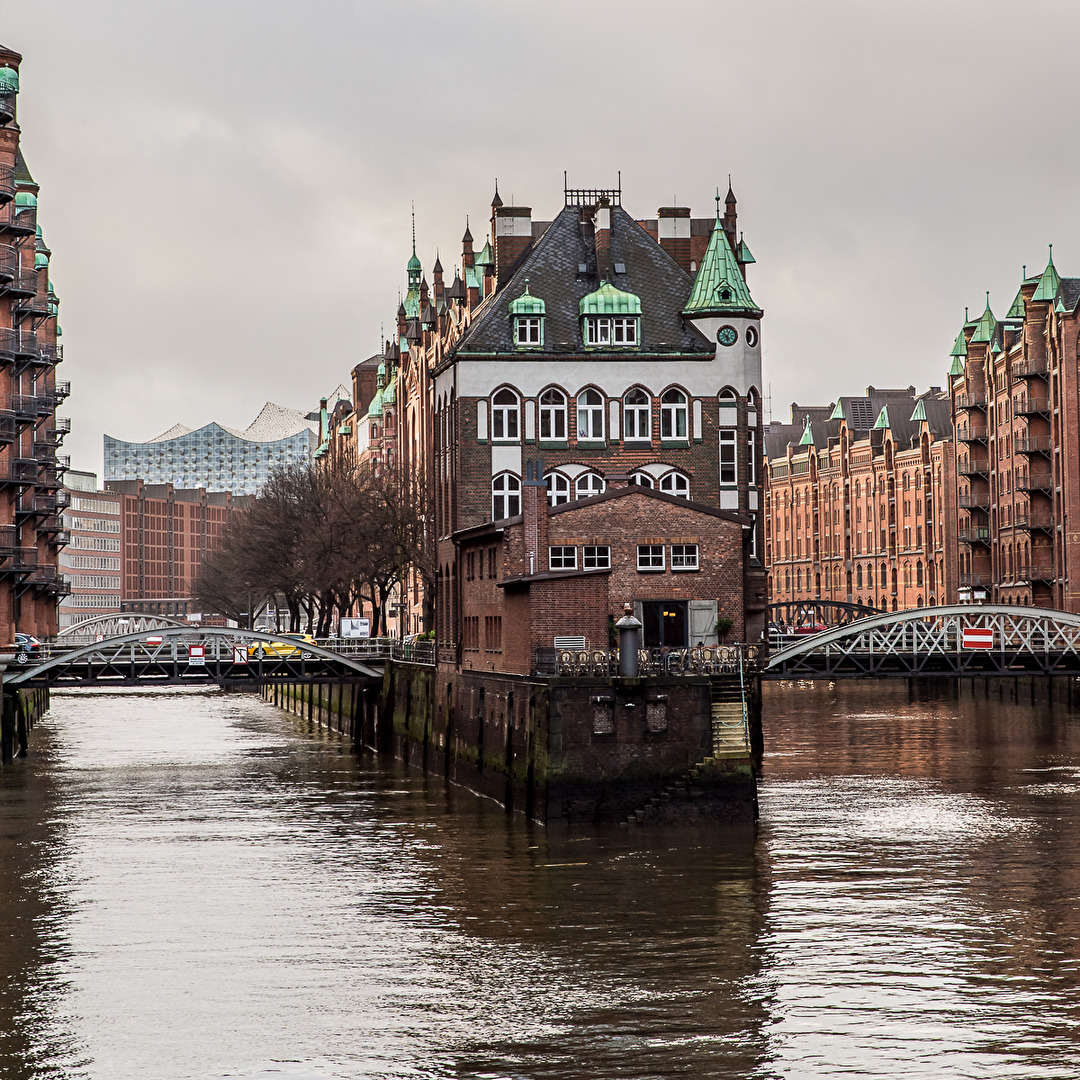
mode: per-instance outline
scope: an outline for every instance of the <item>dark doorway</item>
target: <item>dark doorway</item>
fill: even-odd
[[[686,647],[688,639],[688,603],[684,601],[642,602],[644,646],[648,648],[660,647],[679,648]]]

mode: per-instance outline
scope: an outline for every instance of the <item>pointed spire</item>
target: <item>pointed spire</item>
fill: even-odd
[[[503,206],[503,201],[499,195],[498,186],[498,181],[496,177],[495,182],[495,190],[491,205],[493,210]]]
[[[437,254],[435,262],[433,268],[433,274],[439,274],[443,273],[443,269],[439,255],[439,252],[437,248]]]
[[[814,440],[811,421],[809,415],[806,415],[804,430],[798,445],[803,446],[814,446]]]
[[[969,344],[991,344],[994,340],[997,325],[997,321],[990,308],[990,295],[988,290],[986,296],[986,308],[976,324],[975,331],[970,340]]]
[[[829,418],[831,420],[842,420],[845,418],[842,402],[838,399]]]
[[[720,206],[721,200],[721,196],[719,191],[719,187],[717,185],[715,198],[716,206],[716,216],[718,220],[721,216]]]
[[[734,205],[736,202],[736,198],[733,192],[731,173],[729,175],[729,185],[725,201],[725,205]]]
[[[883,405],[877,418],[874,425],[874,429],[889,429],[890,427],[888,409],[887,405]]]
[[[715,223],[706,251],[701,260],[691,294],[683,311],[686,315],[742,311],[756,314],[761,311],[754,302],[744,279],[723,222],[719,217]]]
[[[952,357],[967,357],[967,348],[963,326],[955,339],[952,349],[949,354]]]
[[[1049,259],[1048,264],[1041,277],[1032,299],[1034,301],[1052,302],[1056,300],[1060,287],[1060,278],[1052,260],[1052,243],[1049,247]]]
[[[909,422],[928,422],[924,404],[924,400],[920,397],[909,419]]]
[[[473,238],[469,226],[469,220],[467,215],[467,220],[466,229],[462,239],[462,244],[473,244]]]
[[[950,368],[949,375],[951,377],[959,377],[964,375],[964,363],[962,358],[958,357],[954,357]]]

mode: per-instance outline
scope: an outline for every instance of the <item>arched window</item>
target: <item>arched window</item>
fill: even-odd
[[[515,516],[521,513],[521,483],[518,477],[509,473],[503,473],[495,477],[492,482],[492,518],[496,521]]]
[[[604,441],[604,399],[598,391],[590,388],[579,394],[577,401],[577,411],[578,439],[585,441]]]
[[[560,472],[551,472],[547,477],[548,505],[556,506],[570,501],[570,480]]]
[[[866,568],[867,578],[867,587],[872,589],[874,585],[874,570],[872,564],[868,564]]]
[[[688,408],[686,395],[680,390],[673,388],[666,391],[661,398],[661,439],[686,439],[688,430]]]
[[[791,587],[791,581],[790,568],[785,569],[785,591],[790,593]]]
[[[539,436],[541,440],[565,440],[567,436],[567,403],[565,395],[557,389],[549,388],[540,395],[539,402],[539,413],[540,431]]]
[[[603,493],[606,487],[605,481],[599,474],[590,472],[579,475],[575,484],[575,498],[583,498]]]
[[[638,485],[649,488],[653,488],[655,484],[653,477],[647,473],[638,471],[630,475],[629,479],[629,483]]]
[[[863,569],[861,564],[859,564],[856,569],[856,587],[860,589],[863,587]]]
[[[689,499],[690,495],[689,479],[684,475],[674,471],[665,475],[660,482],[660,490],[680,498]]]
[[[626,441],[651,441],[651,397],[640,388],[633,388],[626,393],[623,400],[624,416],[624,436]]]
[[[519,415],[520,409],[518,396],[509,388],[503,388],[495,393],[492,399],[492,439],[507,441],[519,439]]]
[[[730,388],[724,388],[718,396],[718,422],[721,427],[728,426],[732,427],[737,426],[738,418],[738,399],[734,391]]]
[[[921,588],[923,584],[924,572],[923,565],[920,559],[916,564],[916,585]]]

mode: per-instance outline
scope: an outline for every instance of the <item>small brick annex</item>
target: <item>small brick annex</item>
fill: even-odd
[[[537,657],[560,637],[584,637],[588,648],[608,648],[612,624],[630,603],[641,618],[648,605],[661,602],[677,634],[685,634],[685,644],[716,644],[716,619],[730,619],[729,640],[743,640],[743,567],[750,522],[738,515],[634,485],[610,488],[606,493],[552,507],[547,504],[542,480],[524,485],[522,514],[457,534],[458,565],[465,567],[460,598],[463,632],[459,668],[526,675],[537,670]],[[663,567],[639,570],[639,548],[647,545]],[[693,566],[673,567],[673,549],[678,559]],[[560,569],[557,561],[572,561],[573,568]],[[601,566],[586,566],[587,553]]]

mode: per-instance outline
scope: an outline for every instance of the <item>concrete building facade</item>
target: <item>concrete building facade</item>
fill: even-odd
[[[58,630],[63,631],[92,617],[117,613],[122,610],[121,535],[121,495],[98,489],[96,474],[68,469],[64,482],[69,502],[62,516],[67,542],[59,555],[59,569],[71,592],[60,598]]]

